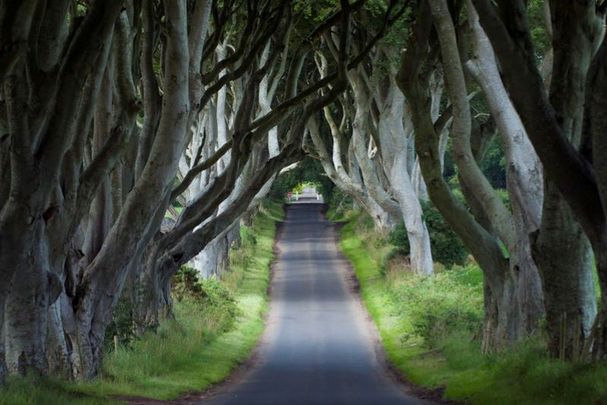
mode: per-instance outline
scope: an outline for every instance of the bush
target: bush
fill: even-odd
[[[388,237],[389,243],[395,247],[395,251],[402,254],[406,255],[410,254],[410,247],[407,232],[404,223],[400,223],[391,231]]]
[[[340,221],[344,220],[345,216],[347,215],[348,211],[352,209],[354,205],[352,197],[346,194],[342,190],[335,188],[330,196],[325,197],[325,201],[330,207],[327,217],[334,221]]]
[[[257,244],[257,239],[255,235],[255,231],[250,228],[252,227],[245,226],[241,226],[240,229],[240,233],[241,243],[248,246],[253,246]]]
[[[477,335],[482,325],[483,311],[483,300],[480,277],[478,275],[481,271],[476,267],[471,266],[467,267],[457,267],[450,271],[436,274],[433,278],[401,275],[402,279],[388,286],[392,299],[401,304],[406,302],[408,315],[412,325],[412,336],[422,337],[427,344],[432,347],[454,333],[462,333],[468,335]]]
[[[239,313],[236,300],[232,292],[219,280],[215,278],[200,280],[195,269],[183,266],[174,278],[173,289],[173,296],[177,301],[190,300],[203,311],[209,314],[210,317],[216,318],[221,320],[222,325],[220,329],[223,331],[229,330],[232,326]]]
[[[429,230],[432,250],[435,260],[449,267],[455,264],[463,265],[468,255],[468,254],[462,242],[459,238],[446,222],[438,210],[433,205],[424,204],[424,219]]]
[[[111,352],[115,350],[114,343],[114,336],[116,336],[119,344],[128,347],[136,337],[134,326],[135,319],[135,315],[133,311],[133,306],[129,294],[122,294],[114,310],[111,322],[106,330],[104,342],[104,350],[107,352]]]
[[[214,313],[224,321],[223,331],[227,331],[233,326],[234,322],[239,315],[239,311],[236,300],[232,292],[227,289],[225,285],[215,278],[210,278],[200,282],[204,296],[202,303],[207,311]]]
[[[607,404],[607,363],[587,364],[561,361],[549,358],[540,335],[505,350],[487,356],[481,353],[480,331],[482,327],[483,305],[483,276],[478,266],[471,264],[465,267],[456,266],[448,271],[437,271],[433,277],[417,276],[392,266],[382,278],[385,264],[402,258],[394,257],[396,250],[377,249],[375,239],[383,237],[377,233],[360,231],[364,215],[351,216],[341,232],[343,250],[354,266],[363,301],[378,328],[389,361],[413,383],[444,392],[444,398],[472,404],[535,404],[542,405],[571,404]]]
[[[464,265],[468,254],[463,244],[459,238],[445,221],[439,211],[431,204],[424,203],[422,206],[423,210],[423,218],[426,223],[430,236],[431,247],[434,261],[439,262],[448,267],[455,265]],[[388,239],[390,244],[394,245],[398,252],[407,255],[410,253],[409,243],[406,229],[404,224],[400,224],[391,232]]]
[[[182,266],[177,273],[173,276],[172,291],[172,297],[178,301],[181,301],[187,297],[191,297],[196,301],[202,300],[202,288],[199,282],[198,272],[194,268],[186,266]]]

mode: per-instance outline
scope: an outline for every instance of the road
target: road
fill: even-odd
[[[349,286],[347,265],[335,242],[335,229],[322,215],[322,205],[304,193],[299,203],[291,205],[277,243],[279,253],[271,286],[271,300],[266,330],[252,367],[202,403],[215,405],[242,404],[346,404],[350,405],[367,404],[418,404],[422,402],[405,394],[401,385],[389,377],[376,355],[372,328],[361,305]]]

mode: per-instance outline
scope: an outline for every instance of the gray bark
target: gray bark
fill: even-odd
[[[166,83],[163,101],[163,109],[157,134],[150,152],[150,158],[137,182],[125,202],[124,207],[95,259],[85,271],[75,302],[78,333],[79,372],[80,376],[89,377],[95,374],[100,368],[102,346],[105,330],[111,318],[111,311],[117,301],[126,277],[126,269],[130,261],[130,257],[119,253],[126,251],[135,252],[151,218],[158,207],[155,203],[159,195],[170,193],[172,182],[176,172],[179,158],[184,149],[187,130],[189,105],[188,88],[188,66],[189,56],[187,47],[186,18],[186,6],[183,0],[166,5],[168,35],[166,58],[166,76],[171,79]]]
[[[388,214],[369,194],[363,184],[362,179],[359,175],[359,171],[356,159],[353,157],[348,161],[352,167],[347,172],[344,166],[339,145],[341,141],[339,134],[332,129],[333,151],[333,155],[329,154],[320,133],[318,123],[315,118],[311,118],[308,124],[309,133],[324,170],[327,175],[333,182],[339,188],[345,193],[351,196],[370,215],[374,222],[375,228],[381,231],[387,231],[392,225]]]
[[[54,252],[55,247],[48,243],[48,232],[63,215],[72,213],[69,203],[63,207],[57,193],[59,176],[64,166],[64,156],[69,156],[68,148],[74,139],[75,117],[82,108],[80,103],[85,97],[84,91],[87,75],[78,75],[86,71],[90,72],[89,82],[93,82],[103,74],[108,46],[116,19],[120,10],[120,4],[109,5],[102,2],[94,2],[77,31],[71,39],[66,52],[62,53],[61,68],[50,73],[52,80],[40,80],[38,66],[32,65],[29,72],[37,78],[26,82],[21,74],[22,63],[11,64],[11,76],[4,82],[7,99],[7,111],[12,147],[10,170],[11,177],[10,194],[0,210],[0,267],[5,281],[0,289],[0,319],[4,320],[0,357],[4,352],[4,342],[7,348],[6,355],[9,371],[22,373],[30,369],[46,374],[48,368],[46,344],[48,308],[59,296],[62,283],[54,268],[49,252]],[[59,17],[61,7],[59,3],[50,8],[50,20],[57,22],[57,30],[62,31],[61,22],[65,23],[65,16]],[[34,109],[30,110],[24,104],[26,91],[35,94]],[[49,49],[50,53],[43,63],[47,67],[54,62],[55,50]],[[65,234],[54,235],[59,245]],[[52,46],[61,46],[62,39],[58,38]],[[96,61],[100,69],[91,69]],[[73,196],[67,193],[65,203]],[[54,36],[52,30],[43,34]],[[28,117],[26,111],[30,111],[35,115]],[[67,178],[67,190],[72,186]],[[5,368],[0,364],[0,373]]]
[[[607,231],[604,208],[597,180],[597,171],[593,169],[594,162],[588,159],[588,150],[576,150],[581,141],[587,140],[589,134],[581,131],[584,100],[594,87],[587,87],[587,73],[596,51],[604,36],[605,8],[590,2],[570,4],[550,2],[552,28],[553,66],[549,95],[545,90],[543,78],[537,66],[524,4],[520,1],[499,2],[500,12],[488,0],[473,0],[481,19],[481,23],[491,40],[499,60],[502,76],[512,100],[524,123],[530,138],[543,164],[547,180],[559,191],[592,244],[600,279],[607,280],[605,253]],[[592,348],[592,355],[596,358],[603,358],[607,352],[607,342],[604,325],[607,318],[605,288],[601,288],[602,294],[601,307],[590,336],[582,350]],[[562,216],[555,216],[553,223],[557,223]],[[566,238],[559,243],[566,244]]]
[[[411,107],[412,117],[416,132],[416,148],[420,161],[421,169],[432,201],[478,262],[485,276],[485,316],[483,334],[483,351],[490,351],[498,349],[519,337],[517,327],[520,314],[519,307],[513,301],[516,286],[509,274],[509,261],[503,254],[497,238],[478,222],[454,196],[443,178],[439,152],[440,134],[448,120],[442,117],[433,123],[430,91],[430,79],[433,72],[430,67],[434,65],[432,55],[428,53],[429,47],[434,46],[431,42],[432,12],[439,23],[439,36],[442,36],[441,49],[445,54],[442,61],[448,65],[444,69],[448,75],[448,86],[449,94],[458,105],[453,107],[454,126],[458,136],[465,141],[463,146],[469,148],[469,142],[464,139],[470,136],[469,121],[470,117],[466,99],[467,95],[461,72],[458,72],[459,58],[456,47],[451,47],[454,37],[449,12],[445,2],[434,1],[432,10],[427,3],[418,6],[414,36],[416,42],[410,43],[398,76],[398,83],[403,90]],[[470,152],[460,149],[462,159],[469,159]],[[475,170],[472,165],[470,169],[473,175]],[[476,164],[464,161],[468,165]]]
[[[515,231],[513,245],[509,245],[511,274],[516,284],[515,297],[521,313],[519,329],[521,336],[534,332],[544,314],[542,285],[537,267],[532,255],[530,235],[539,229],[541,218],[541,207],[543,199],[543,181],[540,162],[528,138],[524,127],[509,97],[500,77],[492,47],[480,25],[472,3],[468,2],[469,22],[472,34],[472,47],[475,57],[466,63],[467,69],[480,85],[488,102],[491,113],[496,121],[507,161],[507,186],[510,198],[512,213],[512,220]],[[561,254],[566,255],[567,249]]]
[[[410,157],[407,149],[413,141],[413,132],[406,133],[403,123],[403,117],[405,106],[404,96],[391,76],[386,103],[380,114],[378,128],[383,167],[390,180],[390,185],[399,203],[407,232],[410,247],[411,267],[414,272],[423,275],[433,274],[433,266],[429,233],[422,216],[423,214],[419,194],[419,183],[423,182],[419,173],[417,190],[413,180],[414,174],[410,171],[409,166],[417,167],[417,162],[410,164]]]

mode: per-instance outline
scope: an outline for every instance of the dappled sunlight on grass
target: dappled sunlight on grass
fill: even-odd
[[[102,377],[90,382],[76,383],[48,380],[37,381],[34,389],[31,380],[17,379],[9,384],[8,389],[0,391],[0,404],[104,404],[116,402],[115,396],[132,396],[159,399],[173,399],[188,392],[201,391],[226,378],[233,369],[247,359],[264,329],[263,317],[267,309],[267,291],[269,280],[269,266],[273,257],[275,223],[283,218],[282,204],[269,201],[254,219],[252,227],[243,229],[244,236],[240,248],[231,252],[230,270],[223,275],[220,282],[233,294],[238,309],[235,321],[228,325],[225,314],[220,309],[204,306],[187,298],[175,303],[175,320],[163,322],[155,333],[149,333],[128,347],[120,347],[105,358]]]
[[[475,404],[538,404],[605,403],[607,399],[607,364],[588,365],[564,362],[548,358],[540,338],[532,339],[501,353],[485,356],[481,354],[480,343],[483,304],[482,273],[474,263],[448,270],[437,265],[437,274],[432,277],[415,276],[403,268],[386,265],[385,260],[391,249],[381,235],[375,235],[367,218],[351,211],[347,217],[348,221],[341,231],[341,245],[344,252],[353,264],[361,287],[361,297],[377,326],[389,360],[410,382],[432,388],[445,387],[445,396],[452,399],[465,400]]]

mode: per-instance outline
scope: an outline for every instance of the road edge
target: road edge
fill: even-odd
[[[399,370],[389,361],[377,326],[366,306],[361,296],[361,287],[352,264],[343,250],[341,243],[341,229],[347,222],[334,222],[326,218],[333,230],[333,235],[338,252],[346,270],[348,287],[355,298],[363,313],[363,318],[367,326],[371,336],[374,350],[377,360],[383,370],[386,377],[395,383],[402,392],[407,395],[423,401],[430,401],[435,404],[454,405],[460,405],[463,403],[442,398],[445,388],[441,387],[433,389],[420,386],[413,383]],[[325,216],[326,210],[322,212]]]
[[[261,335],[246,360],[236,365],[224,379],[212,384],[202,391],[186,393],[174,400],[159,400],[146,398],[130,397],[118,397],[117,399],[131,405],[152,405],[156,404],[173,405],[191,405],[200,404],[200,402],[210,400],[214,397],[225,391],[229,391],[229,386],[236,385],[241,381],[245,379],[255,366],[261,350],[267,343],[268,327],[267,323],[270,311],[269,304],[271,300],[272,288],[272,283],[275,273],[275,269],[280,251],[279,242],[284,231],[284,224],[286,219],[288,204],[283,204],[284,216],[283,220],[275,222],[275,230],[274,241],[272,247],[272,259],[269,265],[269,274],[268,285],[266,291],[266,298],[268,302],[268,306],[262,317],[264,329]]]

